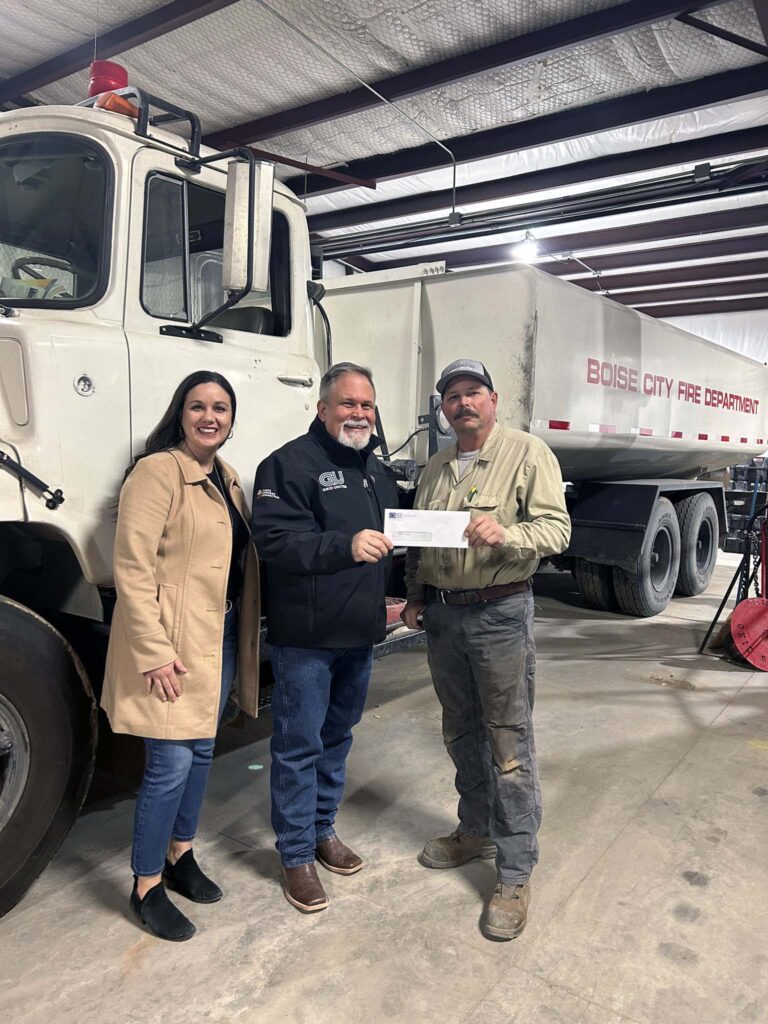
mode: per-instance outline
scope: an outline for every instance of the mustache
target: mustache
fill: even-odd
[[[346,427],[350,426],[353,427],[363,427],[370,428],[370,425],[366,419],[351,418],[344,421],[343,426]]]
[[[456,414],[456,418],[477,417],[477,413],[470,409],[462,409]]]

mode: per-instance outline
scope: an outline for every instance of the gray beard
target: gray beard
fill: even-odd
[[[345,425],[342,425],[336,438],[341,445],[359,451],[366,447],[370,440],[372,432],[369,426],[363,435],[358,433],[351,435],[345,434]]]

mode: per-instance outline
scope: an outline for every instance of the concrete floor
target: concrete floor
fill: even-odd
[[[723,564],[707,596],[674,602],[662,617],[638,621],[586,611],[565,574],[541,576],[537,582],[538,689],[536,723],[544,798],[541,856],[527,931],[514,943],[490,943],[477,929],[482,901],[494,883],[494,868],[484,861],[450,872],[424,870],[415,859],[425,839],[454,828],[455,796],[423,650],[404,652],[376,664],[369,705],[350,757],[347,796],[338,824],[340,834],[366,857],[366,869],[349,879],[322,873],[332,902],[323,913],[302,917],[282,896],[268,815],[268,716],[246,735],[227,729],[213,770],[198,848],[199,858],[228,894],[221,904],[196,907],[178,898],[200,929],[191,943],[161,943],[138,928],[126,913],[132,798],[123,795],[90,803],[55,860],[18,907],[0,922],[0,1020],[11,1024],[150,1024],[171,1019],[236,1024],[426,1022],[453,1024],[719,1024],[768,1020],[768,678],[694,651],[733,570]]]

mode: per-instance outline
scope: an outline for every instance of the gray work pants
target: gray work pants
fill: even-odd
[[[533,629],[533,598],[530,590],[495,601],[469,606],[448,606],[435,599],[426,606],[423,620],[428,642],[428,660],[435,688],[443,710],[443,738],[456,770],[456,786],[459,796],[458,814],[461,830],[473,835],[490,837],[498,846],[497,865],[499,878],[509,885],[526,882],[538,860],[537,834],[541,820],[541,799],[532,722],[534,698],[535,652]]]

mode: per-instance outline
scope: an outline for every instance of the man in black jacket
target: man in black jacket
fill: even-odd
[[[386,626],[385,588],[390,565],[391,542],[382,532],[384,508],[397,506],[397,487],[389,471],[374,455],[375,392],[370,371],[349,362],[332,366],[321,380],[317,416],[306,434],[286,444],[263,461],[256,472],[253,505],[253,538],[267,570],[267,633],[274,677],[271,789],[272,821],[283,866],[284,891],[289,902],[305,913],[324,909],[329,901],[315,870],[315,858],[330,871],[346,875],[359,871],[364,862],[335,835],[334,822],[343,791],[346,757],[352,743],[352,728],[362,717],[371,669],[373,643],[384,638]]]

